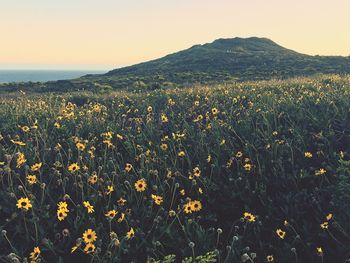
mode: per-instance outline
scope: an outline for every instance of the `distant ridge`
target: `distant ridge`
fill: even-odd
[[[188,85],[196,83],[217,83],[231,81],[256,80],[278,78],[285,78],[297,76],[307,76],[315,74],[337,74],[350,73],[350,57],[334,56],[313,56],[299,53],[281,46],[269,39],[256,37],[244,38],[237,38],[218,39],[209,44],[195,45],[187,49],[153,60],[130,66],[112,70],[102,75],[89,75],[76,79],[67,81],[49,82],[40,85],[40,90],[61,90],[92,89],[103,86],[118,89],[122,88],[137,89],[152,89]]]

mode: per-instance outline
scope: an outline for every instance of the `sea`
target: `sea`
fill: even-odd
[[[43,82],[48,81],[63,80],[77,78],[83,76],[87,74],[102,74],[108,71],[90,70],[10,70],[0,69],[0,83],[17,82],[26,82],[30,81],[35,82]]]

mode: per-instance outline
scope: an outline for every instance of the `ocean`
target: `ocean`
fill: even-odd
[[[108,71],[84,70],[0,70],[0,83],[13,82],[21,82],[34,81],[32,82],[41,81],[39,82],[49,81],[62,80],[75,78],[80,77],[87,74],[102,74]]]

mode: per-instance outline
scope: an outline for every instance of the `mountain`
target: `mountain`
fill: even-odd
[[[332,56],[312,56],[299,53],[281,46],[269,39],[265,38],[252,37],[246,38],[218,39],[211,43],[200,45],[195,45],[190,48],[161,58],[131,66],[113,70],[104,75],[98,77],[94,76],[87,76],[86,79],[94,79],[110,84],[115,87],[138,85],[141,83],[146,86],[160,86],[171,83],[180,84],[186,84],[214,82],[220,82],[228,80],[248,80],[278,78],[284,78],[303,75],[310,75],[318,73],[350,73],[350,57]]]
[[[49,82],[41,84],[41,90],[94,89],[114,88],[151,89],[198,83],[215,83],[227,81],[253,80],[277,78],[286,78],[296,76],[305,76],[320,73],[350,73],[350,57],[332,56],[312,56],[299,53],[281,46],[269,39],[256,37],[238,38],[218,39],[211,43],[193,46],[188,49],[171,54],[161,58],[127,67],[112,70],[102,75],[88,75],[77,79],[57,82]]]

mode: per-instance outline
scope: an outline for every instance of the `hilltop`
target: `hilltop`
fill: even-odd
[[[197,83],[217,83],[231,81],[256,80],[279,78],[283,79],[296,76],[307,76],[315,74],[350,73],[350,57],[332,56],[313,56],[299,53],[281,46],[269,39],[256,37],[244,38],[235,38],[227,39],[218,39],[209,44],[195,45],[187,49],[168,55],[164,57],[135,65],[112,70],[102,75],[89,75],[76,79],[67,81],[49,82],[40,85],[43,90],[50,90],[93,89],[97,86],[102,89],[107,88],[155,89],[163,87],[190,85]]]

